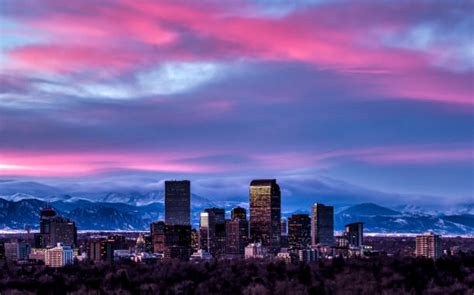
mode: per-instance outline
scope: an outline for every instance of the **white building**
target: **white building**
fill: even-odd
[[[191,255],[190,260],[208,260],[212,259],[212,255],[210,254],[206,251],[202,249],[199,249],[199,250],[195,252]]]
[[[45,252],[45,265],[52,267],[62,267],[73,262],[73,257],[74,257],[72,248],[68,246],[64,246],[60,243],[58,243],[56,247],[48,249]]]
[[[254,258],[263,258],[266,256],[267,252],[265,247],[263,247],[261,243],[252,243],[245,247],[245,259]]]

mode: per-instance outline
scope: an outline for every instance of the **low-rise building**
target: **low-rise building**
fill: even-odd
[[[45,252],[45,265],[52,267],[62,267],[73,262],[73,249],[69,246],[65,246],[60,243],[58,243],[56,247],[47,249]]]
[[[255,258],[264,258],[267,254],[267,249],[260,243],[252,243],[245,247],[245,257],[246,259]]]

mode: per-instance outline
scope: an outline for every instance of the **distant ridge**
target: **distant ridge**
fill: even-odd
[[[405,212],[400,212],[372,203],[364,203],[351,206],[335,214],[335,230],[343,230],[345,224],[353,222],[364,222],[365,232],[390,233],[417,233],[432,230],[441,234],[472,234],[474,230],[474,215],[469,214],[435,215],[426,214],[422,215]],[[79,230],[148,230],[150,222],[163,219],[163,202],[158,202],[140,206],[117,202],[92,202],[88,200],[51,201],[47,203],[62,215],[75,221]],[[11,201],[0,198],[0,230],[21,230],[27,226],[34,229],[39,227],[39,210],[48,204],[44,201],[34,198]],[[213,207],[224,207],[228,213],[232,207],[247,205],[241,202],[212,202],[202,197],[192,199],[192,223],[197,227],[199,220],[199,214],[204,208]],[[294,213],[309,213],[309,210],[298,210],[293,212],[287,212],[281,217],[288,217]]]

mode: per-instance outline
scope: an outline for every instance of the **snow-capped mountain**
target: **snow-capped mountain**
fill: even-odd
[[[103,230],[146,230],[151,222],[162,219],[164,215],[164,191],[159,189],[131,188],[113,190],[65,191],[55,187],[33,182],[24,182],[13,180],[0,180],[0,229],[22,229],[26,226],[33,228],[37,228],[39,224],[39,211],[41,207],[50,206],[56,209],[59,213],[76,221],[79,229],[92,230],[96,229]],[[423,207],[411,205],[399,205],[393,208],[382,207],[373,203],[347,204],[335,204],[335,230],[343,230],[345,224],[359,221],[365,223],[366,232],[416,233],[431,230],[445,234],[474,234],[474,204],[465,204],[458,208],[450,208],[442,212],[435,210],[427,210]],[[199,225],[199,214],[206,208],[217,207],[224,208],[229,215],[231,208],[238,206],[248,208],[248,203],[240,201],[212,201],[195,193],[191,195],[191,218],[194,226]],[[296,210],[282,210],[282,217],[288,217],[292,214],[299,213],[305,213],[310,214],[310,206]]]
[[[54,207],[58,213],[75,221],[79,229],[84,230],[147,230],[151,222],[162,219],[164,215],[164,208],[163,203],[154,203],[142,206],[138,206],[122,203],[100,202],[93,202],[85,200],[79,200],[71,202],[57,201],[48,203],[37,199],[25,199],[17,201],[11,201],[0,199],[0,229],[10,229],[39,228],[39,210],[46,206]],[[335,214],[335,229],[339,231],[343,230],[345,224],[353,222],[364,222],[366,232],[391,233],[417,233],[431,230],[443,234],[472,234],[474,230],[474,215],[467,214],[459,215],[420,215],[400,212],[371,203],[365,203],[352,206]],[[193,204],[191,211],[193,225],[197,226],[199,222],[199,213],[210,205],[225,208],[228,213],[232,207],[246,204],[231,202],[223,204],[211,202],[204,202],[205,198],[200,198],[198,203]],[[303,209],[292,213],[310,213]],[[283,217],[289,217],[291,213],[285,213]]]

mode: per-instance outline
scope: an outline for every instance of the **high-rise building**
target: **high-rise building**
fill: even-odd
[[[191,254],[191,225],[171,225],[165,224],[165,236],[164,243],[165,241],[164,254],[164,258],[177,258],[183,260],[188,260]]]
[[[45,264],[46,266],[55,267],[62,267],[73,262],[73,249],[69,246],[63,246],[62,244],[58,243],[56,247],[48,249],[45,252]]]
[[[190,225],[190,198],[191,194],[190,189],[190,181],[186,180],[181,181],[165,181],[165,223],[168,225]]]
[[[34,240],[35,248],[43,248],[55,246],[59,243],[73,247],[77,244],[77,229],[74,222],[66,218],[64,218],[56,214],[54,210],[50,208],[46,208],[40,211],[40,232],[34,235]]]
[[[236,256],[243,256],[245,252],[245,247],[247,246],[249,238],[248,231],[248,221],[245,219],[236,218],[231,220],[226,220],[226,254]]]
[[[201,212],[200,217],[199,240],[199,248],[204,250],[213,255],[215,254],[215,214],[212,212]]]
[[[261,242],[264,247],[268,247],[271,252],[275,254],[280,251],[280,243],[281,227],[280,223],[281,219],[281,195],[280,188],[275,179],[270,179],[268,180],[253,180],[250,185],[249,201],[250,205],[250,232],[251,240],[255,242]]]
[[[311,232],[312,240],[312,246],[315,247],[319,244],[319,245],[323,245],[330,246],[334,244],[334,210],[333,206],[324,206],[326,205],[316,203],[312,207],[312,234]]]
[[[231,218],[232,220],[237,219],[247,219],[246,209],[241,207],[236,207],[231,210]]]
[[[440,257],[442,252],[441,251],[441,236],[437,235],[432,232],[416,236],[416,256],[421,256],[436,259]]]
[[[293,250],[305,249],[311,245],[311,221],[310,217],[306,214],[293,214],[288,220],[288,240],[289,248]]]
[[[225,209],[221,208],[209,208],[204,210],[205,212],[214,214],[214,234],[215,240],[214,247],[214,253],[210,252],[214,256],[221,256],[225,254],[226,246],[226,234],[225,213]]]
[[[225,210],[221,208],[207,208],[201,213],[200,218],[200,248],[205,250],[209,253],[214,256],[220,256],[225,254],[226,224],[225,226]]]
[[[359,247],[363,246],[363,241],[364,243],[363,236],[363,223],[361,222],[356,222],[349,224],[345,225],[345,235],[348,241],[349,246],[354,247]]]
[[[159,221],[151,224],[150,229],[152,241],[152,246],[154,254],[155,253],[163,253],[165,248],[165,224],[163,221]]]
[[[288,234],[287,221],[285,218],[282,218],[280,223],[281,227],[281,235],[286,235]]]

